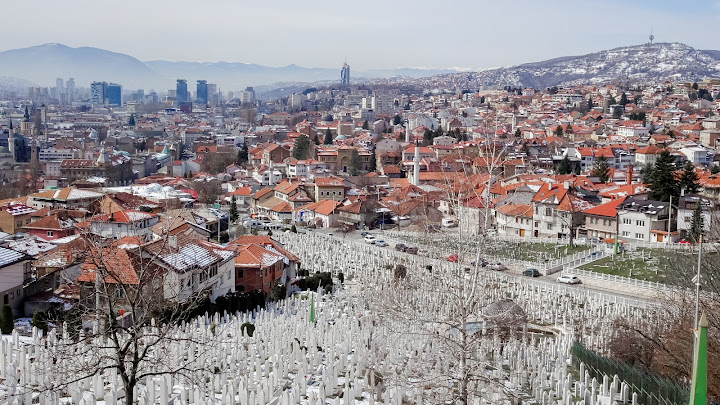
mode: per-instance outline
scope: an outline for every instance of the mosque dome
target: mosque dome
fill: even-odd
[[[325,115],[324,115],[322,119],[326,122],[330,122],[334,121],[333,115],[327,114]]]

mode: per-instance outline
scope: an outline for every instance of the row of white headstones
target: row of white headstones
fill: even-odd
[[[341,271],[354,287],[329,294],[313,293],[315,323],[310,323],[310,300],[305,296],[298,296],[250,313],[197,318],[192,322],[177,327],[173,337],[158,347],[155,358],[141,363],[141,370],[154,373],[136,386],[135,398],[142,404],[336,404],[369,403],[398,404],[405,402],[421,403],[428,400],[426,388],[402,378],[401,363],[407,368],[423,366],[405,354],[425,350],[423,339],[414,338],[385,340],[376,337],[387,335],[388,324],[376,323],[379,316],[366,301],[382,290],[364,287],[391,283],[393,279],[392,265],[404,263],[409,277],[424,275],[428,266],[439,272],[453,270],[453,264],[318,235],[284,234],[279,237],[289,250],[300,257],[304,267],[313,271]],[[490,289],[484,300],[490,302],[510,297],[525,310],[530,321],[560,331],[556,336],[520,334],[500,344],[496,335],[483,341],[482,350],[493,366],[486,383],[473,386],[475,403],[509,403],[508,391],[537,403],[548,404],[602,404],[614,400],[636,404],[636,397],[624,382],[605,376],[600,383],[581,365],[579,381],[574,381],[569,369],[574,332],[580,331],[584,344],[602,352],[605,348],[613,319],[622,317],[636,324],[655,321],[657,314],[651,307],[638,307],[601,300],[560,288],[540,286],[488,271],[481,283],[502,287]],[[113,355],[111,350],[103,349],[103,337],[79,348],[67,344],[69,337],[52,330],[45,338],[35,329],[31,341],[23,342],[16,333],[0,345],[0,375],[7,402],[11,404],[71,404],[125,403],[124,386],[115,367],[78,377],[78,364],[91,363],[102,355]],[[427,304],[424,310],[443,312],[444,302],[434,302],[427,292],[418,289],[416,299]],[[242,332],[242,326],[246,321],[255,324],[255,333],[251,338]],[[436,366],[440,374],[450,372],[454,365],[442,360]],[[184,363],[190,365],[185,372],[170,372]],[[149,342],[155,332],[152,326],[144,329]],[[75,350],[76,356],[68,356],[68,350]]]

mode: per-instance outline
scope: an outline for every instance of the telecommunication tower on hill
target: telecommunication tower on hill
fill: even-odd
[[[653,29],[651,26],[651,32],[649,37],[650,45],[652,45],[654,38],[655,38],[653,34]]]

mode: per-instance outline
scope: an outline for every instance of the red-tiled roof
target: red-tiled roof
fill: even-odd
[[[611,201],[607,203],[603,204],[582,211],[586,214],[590,215],[594,215],[614,218],[617,214],[617,207],[622,204],[626,197],[622,197]]]

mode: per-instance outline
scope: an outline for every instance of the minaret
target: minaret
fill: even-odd
[[[409,120],[406,120],[406,126],[405,141],[406,143],[410,143],[411,141],[411,133],[410,129]]]
[[[415,148],[413,164],[413,176],[412,183],[415,187],[419,185],[419,177],[420,161],[419,146],[417,142],[415,144]]]
[[[14,164],[16,160],[15,149],[15,140],[12,119],[9,119],[9,123],[8,144],[8,149],[11,155],[12,161]]]

